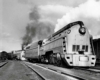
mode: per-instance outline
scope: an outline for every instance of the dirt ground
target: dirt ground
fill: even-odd
[[[0,68],[0,80],[40,80],[36,74],[28,68],[26,66],[22,65],[22,62],[20,61],[9,61],[5,66]]]

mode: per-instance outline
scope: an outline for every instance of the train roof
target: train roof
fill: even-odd
[[[94,40],[99,39],[100,39],[100,35],[96,36],[93,36],[93,38]]]
[[[93,36],[93,42],[95,43],[96,41],[96,43],[100,42],[100,35],[96,36]]]
[[[49,37],[48,39],[57,35],[65,30],[69,29],[70,28],[75,25],[79,24],[80,25],[84,25],[82,21],[77,21],[70,23],[56,32]]]
[[[33,42],[29,44],[24,48],[27,49],[34,47],[33,48],[38,46],[38,41],[34,41],[36,42]]]

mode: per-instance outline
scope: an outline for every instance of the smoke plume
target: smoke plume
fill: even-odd
[[[85,25],[91,32],[93,36],[100,35],[100,0],[88,0],[88,1],[82,4],[77,7],[73,8],[68,12],[65,14],[67,15],[65,15],[60,19],[58,19],[58,24],[56,24],[55,31],[55,32],[69,23],[75,21],[79,20],[83,21]]]
[[[36,6],[32,9],[31,10],[30,14],[29,12],[29,17],[30,21],[26,27],[26,33],[22,40],[23,40],[22,46],[26,45],[37,40],[44,39],[45,38],[54,32],[54,25],[52,23],[48,22],[46,22],[42,21],[42,20],[41,16],[39,12],[39,8]]]

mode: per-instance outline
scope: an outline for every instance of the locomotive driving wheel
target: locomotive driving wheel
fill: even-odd
[[[42,62],[46,61],[44,60],[44,56],[41,56],[41,62]]]
[[[57,65],[58,66],[62,66],[62,63],[60,53],[54,53],[50,55],[49,60],[50,64]]]
[[[56,53],[55,62],[56,65],[58,66],[62,66],[62,63],[60,53]]]
[[[50,54],[49,60],[50,64],[54,64],[54,59],[53,54]]]

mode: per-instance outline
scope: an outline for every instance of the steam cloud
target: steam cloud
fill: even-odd
[[[83,21],[85,25],[91,32],[93,36],[95,36],[100,35],[100,0],[88,0],[88,1],[82,4],[77,7],[73,8],[60,19],[58,19],[58,24],[56,24],[55,31],[55,32],[66,25],[67,24],[71,22],[79,20]]]
[[[80,20],[84,22],[85,26],[90,30],[92,35],[95,36],[96,36],[100,35],[100,27],[99,29],[100,25],[100,0],[88,0],[88,1],[82,4],[77,7],[68,7],[68,11],[67,11],[66,15],[65,15],[60,19],[56,20],[58,21],[58,25],[57,23],[54,31],[54,26],[49,20],[47,23],[47,21],[43,19],[43,15],[41,15],[39,11],[42,11],[38,9],[40,9],[40,8],[36,6],[32,9],[29,15],[30,22],[26,27],[26,33],[24,37],[23,36],[23,41],[22,45],[26,45],[37,40],[43,39],[50,35],[51,34],[55,31],[55,32],[66,25],[71,22]]]
[[[41,21],[42,17],[41,19],[41,16],[39,12],[39,9],[36,5],[32,10],[29,15],[30,23],[28,23],[28,25],[26,27],[26,33],[22,40],[23,40],[22,46],[26,45],[37,40],[44,39],[45,38],[54,32],[54,25],[52,23],[48,22]]]

